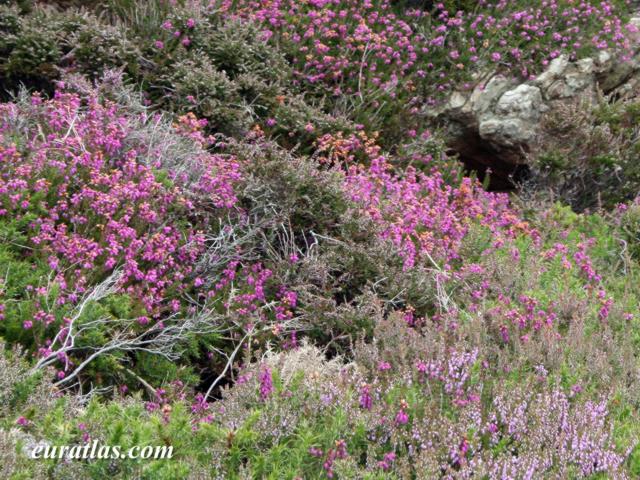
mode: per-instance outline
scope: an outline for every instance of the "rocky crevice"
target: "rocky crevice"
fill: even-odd
[[[535,144],[541,119],[545,113],[563,103],[579,99],[593,103],[601,94],[613,99],[631,98],[640,95],[640,47],[631,58],[623,61],[604,50],[594,57],[571,61],[564,55],[552,60],[546,70],[535,79],[523,82],[508,78],[496,72],[489,72],[477,78],[475,89],[465,92],[455,91],[443,106],[423,112],[425,117],[431,122],[445,129],[449,148],[459,156],[469,170],[477,172],[482,179],[490,168],[490,190],[510,190],[527,175],[528,167],[528,153]],[[631,24],[640,28],[640,17],[632,19]]]

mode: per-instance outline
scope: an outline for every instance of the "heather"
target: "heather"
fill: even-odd
[[[633,2],[547,1],[356,1],[348,0],[179,2],[110,1],[0,4],[0,341],[0,471],[6,478],[204,478],[482,478],[493,479],[636,478],[640,473],[640,306],[640,216],[636,87],[551,104],[541,117],[535,148],[526,149],[527,176],[497,192],[490,173],[475,170],[452,145],[449,126],[429,113],[494,76],[532,83],[559,56],[572,63],[607,52],[630,77],[638,43]],[[95,440],[110,446],[172,445],[172,459],[28,459],[36,444],[84,446]]]

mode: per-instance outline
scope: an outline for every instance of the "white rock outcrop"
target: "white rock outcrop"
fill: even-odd
[[[526,154],[536,137],[542,115],[562,102],[572,101],[578,98],[594,101],[600,91],[620,98],[640,95],[640,46],[635,55],[624,61],[615,57],[609,51],[601,51],[593,57],[574,61],[565,56],[560,56],[551,61],[544,72],[536,78],[523,82],[490,72],[478,77],[474,90],[463,92],[455,91],[440,108],[425,110],[425,116],[446,128],[449,135],[451,148],[459,153],[462,159],[473,165],[482,165],[490,167],[495,171],[494,165],[519,165],[527,163]],[[630,22],[640,26],[640,16]]]

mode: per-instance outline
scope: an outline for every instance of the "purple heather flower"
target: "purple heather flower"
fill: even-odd
[[[368,384],[363,384],[360,390],[360,397],[359,404],[360,402],[360,407],[366,410],[371,410],[372,406],[372,398],[370,392],[370,388]]]
[[[387,362],[382,361],[378,363],[378,370],[381,371],[386,371],[391,369],[391,364]]]
[[[272,374],[271,369],[266,365],[261,371],[258,378],[260,383],[260,396],[261,400],[265,400],[272,394],[274,390],[272,378]]]
[[[407,413],[402,409],[401,408],[396,415],[395,420],[396,425],[404,425],[408,423],[409,417]]]

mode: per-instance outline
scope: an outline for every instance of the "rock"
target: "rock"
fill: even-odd
[[[517,118],[491,118],[481,122],[479,130],[479,134],[482,139],[487,140],[499,147],[514,147],[525,143],[533,138],[535,131],[531,125]]]
[[[534,86],[525,84],[522,84],[517,87],[504,93],[500,98],[496,106],[495,113],[505,115],[516,115],[524,118],[531,119],[539,117],[539,113],[538,109],[543,105],[540,89]]]
[[[611,69],[612,63],[612,57],[610,53],[602,49],[595,58],[595,62],[600,71],[606,71]]]
[[[480,115],[486,113],[507,90],[512,86],[512,82],[502,75],[493,75],[484,87],[475,88],[470,97],[471,106],[473,111]]]
[[[21,431],[17,429],[11,429],[7,431],[0,431],[7,436],[17,443],[21,441],[22,445],[21,453],[29,458],[32,458],[34,450],[38,447],[44,448],[50,445],[49,442],[42,440],[37,440],[31,435],[27,433]]]
[[[577,62],[570,62],[566,56],[560,56],[552,61],[547,69],[536,79],[532,83],[540,88],[543,93],[543,97],[549,100],[560,99],[572,97],[580,93],[586,94],[591,96],[595,95],[594,82],[595,61],[590,58],[583,59]]]
[[[616,62],[614,66],[609,70],[599,73],[598,78],[598,83],[601,89],[606,93],[610,92],[619,87],[629,80],[636,69],[632,61],[626,62]]]
[[[536,127],[542,112],[546,110],[540,89],[532,85],[522,84],[517,87],[504,93],[499,99],[493,112],[485,113],[479,123],[479,137],[490,142],[497,148],[506,147],[510,148],[523,145],[532,140],[536,133]]]
[[[585,74],[592,74],[594,71],[595,66],[595,62],[594,59],[590,58],[586,58],[578,61],[576,64],[577,67],[579,72]]]
[[[527,154],[535,140],[542,115],[547,111],[578,98],[588,101],[596,101],[601,91],[616,98],[627,98],[640,95],[640,42],[638,40],[635,53],[624,61],[605,50],[598,51],[593,57],[573,61],[564,54],[552,60],[544,71],[536,78],[523,82],[486,70],[474,73],[473,79],[478,85],[471,91],[455,91],[446,103],[435,109],[429,109],[423,113],[427,118],[445,128],[449,138],[448,145],[469,168],[481,172],[491,167],[492,172],[491,183],[494,188],[503,189],[512,185],[511,176],[526,167]],[[630,32],[636,29],[640,41],[640,17],[631,18],[628,28]]]
[[[475,79],[479,83],[471,92],[455,91],[446,103],[438,109],[427,112],[425,116],[445,127],[449,138],[449,145],[471,169],[493,168],[493,178],[500,177],[502,187],[508,180],[514,167],[527,163],[527,153],[535,140],[542,115],[559,104],[577,98],[595,101],[600,90],[620,98],[636,95],[640,88],[640,47],[637,54],[627,61],[621,61],[607,51],[599,51],[594,57],[573,61],[563,55],[551,61],[545,71],[536,78],[520,84],[499,74],[484,72]],[[499,166],[501,171],[495,171],[494,166]]]
[[[547,69],[533,81],[533,84],[538,86],[544,90],[548,89],[553,84],[563,75],[569,64],[568,58],[564,55],[563,55],[551,61]]]

